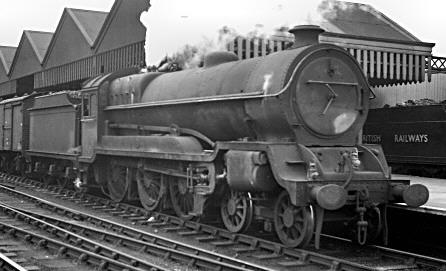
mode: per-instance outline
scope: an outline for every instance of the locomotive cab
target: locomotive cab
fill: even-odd
[[[94,148],[97,144],[97,114],[98,106],[97,89],[88,89],[82,91],[81,96],[82,102],[81,106],[82,110],[81,119],[81,129],[82,133],[81,142],[82,140],[81,149],[81,156],[86,158],[90,158],[93,156]]]

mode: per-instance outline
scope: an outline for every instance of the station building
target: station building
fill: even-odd
[[[65,8],[57,27],[53,33],[24,30],[18,48],[0,46],[0,98],[7,98],[29,94],[35,91],[55,91],[65,89],[79,89],[81,83],[86,79],[101,74],[128,67],[145,66],[145,54],[144,50],[146,29],[139,19],[142,12],[147,11],[150,5],[148,0],[116,0],[110,12],[104,12]]]

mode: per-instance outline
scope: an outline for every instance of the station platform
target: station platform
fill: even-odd
[[[426,186],[429,190],[429,199],[427,203],[420,208],[426,207],[424,208],[434,209],[446,212],[446,179],[440,179],[423,177],[413,176],[404,175],[392,174],[392,179],[401,179],[410,180],[411,184],[422,184]]]

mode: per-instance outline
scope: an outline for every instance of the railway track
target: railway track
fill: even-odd
[[[78,248],[76,249],[71,247],[41,236],[35,235],[28,237],[31,233],[19,227],[10,225],[0,222],[0,229],[15,236],[23,238],[32,243],[48,246],[48,242],[53,242],[50,247],[63,255],[70,253],[68,256],[77,256],[79,261],[88,261],[89,257],[94,258],[88,264],[97,266],[101,269],[121,270],[123,269],[134,270],[170,270],[167,268],[158,266],[125,254],[116,249],[111,249],[91,240],[95,239],[131,249],[143,253],[152,254],[158,257],[162,258],[175,260],[179,262],[185,262],[192,266],[207,270],[265,270],[262,268],[256,268],[253,266],[249,269],[200,257],[196,255],[183,252],[176,249],[172,249],[166,246],[161,246],[142,241],[101,230],[94,229],[88,226],[84,226],[65,220],[40,214],[38,210],[21,210],[21,208],[8,206],[5,204],[0,204],[0,210],[11,217],[24,222],[24,225],[31,225],[44,231],[67,241]],[[109,260],[102,259],[98,256],[103,256],[109,259],[113,259],[124,263],[119,264]],[[101,260],[98,266],[98,260]]]
[[[204,251],[199,251],[189,247],[189,252],[181,251],[188,247],[172,241],[168,245],[166,241],[163,246],[154,244],[147,240],[147,234],[145,240],[140,240],[136,237],[132,238],[93,228],[89,225],[82,226],[72,221],[81,221],[86,215],[46,201],[41,201],[37,198],[14,191],[2,186],[0,194],[1,198],[0,210],[4,215],[8,215],[10,219],[0,219],[0,230],[22,240],[57,251],[59,255],[77,259],[82,262],[95,266],[101,270],[169,270],[171,269],[156,265],[122,253],[117,249],[111,249],[91,240],[93,239],[100,240],[144,254],[149,254],[162,259],[176,261],[198,269],[209,270],[268,270],[252,264],[246,264],[240,261],[234,264],[228,263],[232,258],[222,256],[219,260],[203,256]],[[72,245],[59,242],[51,238],[35,234],[26,229],[30,225],[65,241]],[[57,211],[62,211],[65,219],[58,218],[42,214],[48,208]],[[36,207],[30,207],[30,202],[36,203]],[[17,221],[22,221],[21,225],[17,226]],[[109,224],[103,224],[109,230]],[[124,263],[114,262],[114,259]],[[5,201],[11,203],[5,205]],[[6,220],[12,223],[5,223]],[[214,258],[219,257],[214,254]]]
[[[143,251],[159,257],[189,264],[197,268],[221,270],[228,268],[240,268],[239,270],[389,270],[439,270],[446,267],[446,261],[442,260],[385,248],[375,247],[360,248],[339,240],[330,241],[318,251],[311,249],[306,250],[285,248],[281,244],[256,237],[231,233],[216,227],[195,222],[185,222],[175,217],[160,213],[149,213],[142,209],[131,205],[114,203],[107,200],[89,195],[79,195],[72,191],[49,187],[44,190],[41,183],[27,179],[5,175],[0,175],[3,182],[17,186],[17,190],[12,189],[5,186],[0,186],[0,192],[27,202],[27,208],[11,207],[7,212],[18,212],[48,224],[54,225],[69,232],[82,233],[90,238],[94,238],[124,246],[133,250]],[[67,208],[61,205],[26,194],[18,190],[25,188],[37,189],[35,187],[55,199],[73,202],[84,208],[89,208],[102,215],[93,215]],[[203,244],[201,249],[196,246],[189,245],[161,237],[162,232],[176,236],[180,239],[186,238],[190,244],[196,242]],[[73,224],[55,217],[56,214],[70,219],[89,223],[85,225]],[[51,215],[41,213],[29,207],[30,203],[52,213]],[[118,224],[110,219],[100,218],[108,215],[123,222]],[[153,234],[143,229],[154,229],[159,233]],[[170,249],[176,248],[178,252],[168,250],[160,251],[163,247]],[[199,257],[184,260],[187,255],[194,255]],[[213,255],[218,251],[222,252],[218,255]],[[22,217],[17,214],[13,217]]]
[[[14,239],[20,240],[26,244],[30,244],[40,249],[48,250],[50,252],[57,252],[58,258],[66,258],[75,259],[78,264],[82,265],[93,266],[100,270],[169,270],[169,269],[149,262],[103,245],[90,239],[85,237],[85,234],[76,234],[71,231],[52,224],[20,211],[4,202],[9,202],[17,206],[18,203],[17,198],[9,197],[2,193],[2,203],[0,203],[0,210],[3,215],[0,220],[0,232],[8,235]],[[38,270],[38,267],[33,267],[32,270]],[[5,215],[12,219],[5,219]]]

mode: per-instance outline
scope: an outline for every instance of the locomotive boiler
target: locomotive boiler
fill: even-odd
[[[318,36],[323,30],[315,26],[298,26],[289,31],[295,35],[294,45],[288,50],[277,52],[264,57],[239,61],[234,54],[227,52],[214,52],[205,57],[203,68],[167,73],[133,73],[128,70],[93,78],[86,83],[81,93],[79,136],[79,146],[75,165],[72,170],[77,172],[76,186],[80,188],[98,185],[115,201],[138,199],[148,211],[172,208],[179,217],[186,220],[209,214],[218,207],[224,225],[232,232],[242,232],[261,222],[265,231],[275,231],[282,242],[289,247],[304,246],[311,241],[314,233],[317,247],[324,222],[337,220],[348,226],[357,242],[362,244],[375,238],[386,231],[386,203],[403,202],[411,206],[420,206],[428,200],[428,190],[423,185],[410,185],[408,180],[393,181],[381,146],[359,144],[357,138],[367,117],[370,88],[356,60],[346,51],[338,46],[318,43]]]

